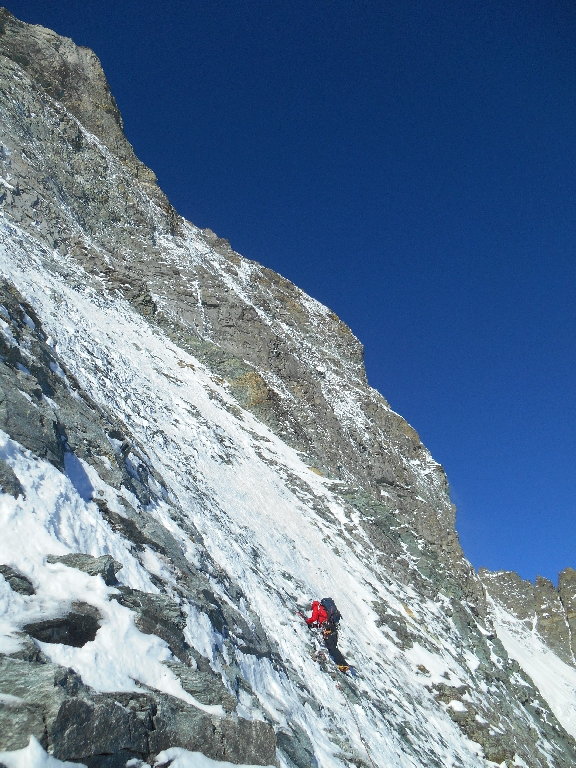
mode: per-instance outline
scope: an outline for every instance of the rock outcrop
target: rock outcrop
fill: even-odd
[[[480,569],[479,574],[490,596],[510,613],[538,633],[544,643],[566,663],[576,667],[576,646],[574,633],[576,629],[576,572],[570,567],[559,573],[558,589],[546,578],[538,576],[534,584],[528,580],[524,580],[514,572],[507,571],[491,572],[485,569]]]
[[[571,568],[567,568],[559,574],[558,592],[565,614],[565,619],[568,625],[571,641],[572,658],[576,660],[576,571]]]
[[[143,760],[175,745],[190,751],[201,751],[212,759],[238,763],[254,761],[256,765],[272,765],[275,760],[275,733],[266,723],[235,718],[214,718],[171,697],[154,692],[138,693],[96,694],[84,685],[74,671],[49,663],[40,663],[6,657],[0,659],[0,681],[5,699],[0,705],[0,751],[14,751],[27,744],[31,734],[59,760],[81,762],[89,766],[124,767],[129,760]]]

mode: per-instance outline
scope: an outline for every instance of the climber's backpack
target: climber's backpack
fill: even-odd
[[[335,629],[337,628],[339,623],[341,619],[341,615],[337,608],[336,604],[332,598],[323,598],[320,602],[327,614],[327,619],[326,623]]]

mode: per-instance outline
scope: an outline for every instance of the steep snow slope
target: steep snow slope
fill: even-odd
[[[257,610],[280,663],[235,650],[235,660],[258,701],[239,705],[241,714],[266,718],[280,726],[297,724],[309,735],[319,765],[328,766],[368,759],[359,734],[363,734],[376,765],[482,765],[480,746],[465,739],[447,712],[482,711],[482,694],[474,675],[482,660],[470,650],[462,649],[454,623],[444,612],[449,604],[447,596],[426,601],[409,586],[392,582],[356,516],[345,509],[334,491],[335,484],[312,471],[302,457],[241,408],[208,370],[133,311],[124,300],[94,291],[79,266],[65,259],[57,259],[69,280],[46,268],[51,255],[23,233],[3,223],[0,268],[34,307],[66,368],[97,403],[115,414],[146,451],[151,464],[165,481],[167,498],[177,500],[184,523],[189,520],[201,534],[201,541],[227,578],[242,587],[242,600]],[[4,456],[22,483],[27,497],[4,503],[5,524],[16,534],[5,542],[4,560],[42,586],[31,612],[45,613],[51,591],[98,606],[105,620],[95,640],[81,648],[43,643],[41,648],[54,662],[75,669],[96,690],[132,690],[137,681],[184,698],[167,671],[162,679],[156,665],[170,654],[152,635],[141,637],[122,608],[106,601],[105,588],[92,586],[93,577],[59,583],[44,555],[69,551],[112,555],[124,564],[122,579],[134,588],[153,592],[144,568],[135,563],[121,540],[99,518],[99,507],[85,499],[100,493],[120,510],[117,492],[101,480],[92,466],[81,462],[90,491],[76,480],[77,470],[68,468],[68,481],[50,464],[31,457],[5,437]],[[310,657],[311,639],[295,612],[315,595],[333,593],[345,618],[340,645],[359,671],[355,680],[335,679]],[[188,604],[188,639],[217,669],[229,662],[227,649],[209,621]],[[191,562],[198,556],[184,526],[171,515],[169,505],[160,501],[150,506],[151,514],[177,537]],[[393,632],[384,631],[372,606],[377,603],[403,618],[411,641],[405,653],[399,652]],[[5,632],[23,626],[19,605],[7,609]],[[170,574],[150,554],[149,570],[170,584]],[[439,706],[429,690],[433,684],[449,692],[445,707]],[[220,600],[229,599],[218,578],[211,583]],[[546,753],[553,749],[543,741],[538,747]],[[136,507],[139,501],[122,491]]]
[[[340,642],[361,673],[354,686],[363,705],[355,716],[370,743],[376,765],[386,766],[394,759],[402,765],[434,764],[478,764],[473,745],[466,746],[451,719],[437,708],[409,662],[400,656],[390,639],[377,627],[372,602],[379,599],[404,613],[401,600],[413,600],[415,616],[434,633],[438,605],[420,606],[408,587],[401,594],[391,585],[385,588],[375,552],[359,527],[346,514],[324,480],[311,470],[297,453],[237,405],[205,368],[151,327],[122,301],[70,288],[42,269],[42,255],[26,237],[16,250],[13,230],[8,254],[4,240],[1,267],[34,306],[47,332],[58,341],[57,351],[93,399],[115,412],[140,442],[168,485],[167,489],[201,533],[204,545],[217,563],[242,588],[246,600],[258,610],[267,635],[276,643],[279,656],[292,675],[274,669],[272,662],[237,652],[239,666],[267,715],[280,724],[287,721],[300,723],[312,738],[321,765],[339,765],[330,732],[347,736],[359,756],[365,753],[344,694],[310,657],[310,638],[295,610],[318,594],[335,593],[346,621]],[[98,528],[90,518],[98,514],[98,508],[75,497],[69,483],[64,493],[55,493],[55,470],[47,462],[41,471],[11,443],[7,458],[23,485],[27,497],[10,505],[41,524],[30,498],[43,496],[61,502],[56,510],[44,512],[55,541],[44,546],[30,524],[31,539],[11,524],[26,544],[33,540],[38,559],[64,546],[98,555],[111,553],[124,563],[127,557],[111,542],[98,542]],[[116,651],[101,630],[94,649],[41,646],[54,662],[73,667],[89,685],[101,690],[130,690],[132,674],[142,683],[153,684],[149,659],[144,657],[141,671],[127,664],[122,641]],[[81,505],[89,533],[71,539],[53,528],[52,518],[79,514],[72,505]],[[198,651],[213,655],[218,642],[209,623],[191,619],[191,640]],[[446,673],[452,681],[464,682],[469,674],[444,650],[436,664],[435,676]],[[17,555],[15,540],[8,540],[6,553],[10,563],[42,584],[53,583],[30,569],[27,554]],[[390,719],[404,723],[422,744],[421,755],[417,742],[408,753],[395,728],[385,726]],[[110,632],[116,640],[124,636],[121,616],[109,616]],[[160,503],[154,510],[155,517],[174,531],[177,526]],[[102,485],[88,465],[84,468],[96,493]],[[78,600],[87,589],[76,582],[77,593],[66,597]],[[147,591],[143,579],[132,578],[130,585]],[[306,705],[307,698],[315,698],[319,712]],[[93,595],[84,597],[89,603],[104,607]],[[79,288],[82,283],[82,269],[76,268]],[[306,693],[298,691],[298,677]]]
[[[97,59],[47,30],[20,24],[0,10],[1,181],[0,272],[3,277],[0,329],[1,517],[6,536],[0,542],[0,747],[14,752],[31,733],[59,758],[115,768],[179,747],[239,763],[269,764],[276,757],[282,768],[353,765],[404,766],[570,766],[576,762],[570,719],[540,691],[501,645],[486,609],[484,589],[460,551],[444,474],[412,430],[366,382],[359,342],[331,312],[278,276],[234,253],[224,241],[178,218],[126,142]],[[343,677],[319,653],[318,641],[297,615],[314,597],[332,594],[344,616],[340,645],[358,671],[355,678]],[[79,642],[57,642],[63,632],[84,632]]]

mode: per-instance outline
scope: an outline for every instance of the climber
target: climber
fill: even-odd
[[[304,619],[310,628],[318,627],[322,633],[325,645],[331,657],[341,672],[347,673],[350,669],[344,657],[337,647],[338,639],[338,626],[341,616],[332,598],[325,598],[320,601],[313,601],[311,609],[312,613],[311,617]]]

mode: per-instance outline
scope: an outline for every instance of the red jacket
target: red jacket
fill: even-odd
[[[312,606],[312,614],[310,618],[306,619],[307,624],[312,624],[316,622],[320,625],[325,622],[329,618],[326,611],[319,601],[313,601]]]

